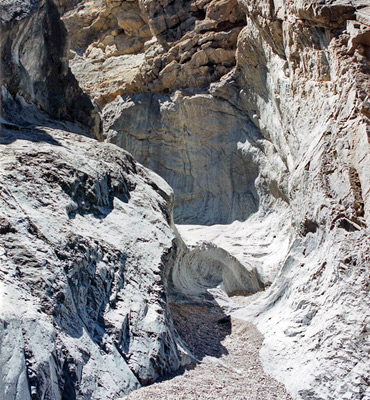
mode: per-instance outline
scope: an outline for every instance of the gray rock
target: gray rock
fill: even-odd
[[[369,398],[369,280],[368,273],[370,192],[369,137],[369,70],[367,3],[360,2],[272,1],[239,0],[239,5],[222,17],[226,25],[218,25],[217,18],[235,2],[192,2],[181,8],[181,2],[107,2],[107,8],[95,2],[73,9],[63,17],[74,27],[88,25],[77,39],[96,38],[83,55],[76,54],[73,62],[78,70],[100,74],[101,80],[94,82],[91,93],[102,94],[106,139],[127,148],[144,163],[163,175],[176,190],[176,219],[186,244],[178,237],[171,220],[172,193],[167,184],[116,147],[61,130],[61,125],[20,126],[8,120],[2,133],[1,184],[2,217],[0,225],[2,299],[1,316],[1,377],[4,398],[62,398],[95,399],[116,397],[150,381],[189,360],[173,328],[166,298],[180,302],[221,301],[228,306],[226,292],[245,290],[253,292],[267,286],[264,296],[232,315],[256,322],[266,338],[260,354],[265,370],[284,383],[295,399],[344,399]],[[14,109],[35,116],[34,107],[25,105],[25,99],[55,116],[44,97],[32,92],[34,78],[15,70],[6,77],[2,96],[8,99],[19,96]],[[18,2],[4,14],[7,42],[21,43],[17,26],[43,13],[47,2],[35,11],[30,2],[17,14]],[[23,62],[35,75],[41,65],[30,52],[13,52],[5,46],[6,68],[13,68],[12,54],[28,54],[31,62]],[[114,80],[131,67],[122,63],[133,53],[134,72],[125,78]],[[226,68],[211,76],[208,63]],[[116,19],[131,35],[116,30]],[[120,7],[130,8],[127,20]],[[33,25],[37,39],[41,29]],[[204,76],[194,84],[191,78]]]
[[[1,26],[1,64],[0,83],[11,96],[4,96],[4,89],[1,93],[2,118],[10,122],[24,122],[22,116],[15,110],[20,107],[20,98],[34,104],[54,118],[76,121],[89,128],[94,136],[100,136],[100,125],[97,110],[93,105],[87,95],[83,93],[68,66],[68,58],[67,33],[60,19],[57,8],[51,0],[42,1],[32,0],[23,1],[7,0],[0,3]]]
[[[178,368],[183,362],[167,306],[166,295],[166,271],[174,262],[176,251],[171,212],[173,197],[172,191],[162,179],[135,162],[129,154],[113,145],[103,144],[74,133],[41,126],[37,128],[19,130],[3,129],[1,138],[7,142],[1,146],[1,161],[0,282],[1,286],[0,397],[4,399],[113,399]]]
[[[103,109],[103,119],[107,140],[131,151],[139,161],[145,164],[166,179],[176,192],[175,222],[179,224],[226,224],[236,220],[244,221],[259,209],[261,198],[257,192],[255,182],[258,177],[261,181],[260,186],[267,185],[258,170],[258,163],[267,163],[265,152],[273,153],[273,147],[266,142],[251,121],[236,106],[225,100],[216,98],[204,92],[197,93],[176,91],[172,96],[144,94],[119,97]],[[277,154],[272,162],[277,169],[266,173],[283,184],[285,165]],[[285,197],[277,188],[275,195]]]
[[[210,243],[227,251],[243,265],[256,267],[260,281],[273,284],[263,298],[236,315],[255,321],[266,337],[261,356],[266,370],[284,383],[296,399],[354,399],[369,396],[369,347],[365,338],[369,327],[369,299],[367,268],[370,182],[369,147],[370,127],[368,99],[370,85],[368,41],[367,2],[269,1],[240,0],[248,21],[237,38],[236,69],[201,93],[187,88],[162,97],[154,89],[150,95],[127,95],[107,105],[103,112],[107,139],[127,148],[145,164],[156,170],[174,186],[177,206],[176,221],[194,226],[178,226],[187,244],[199,249]],[[184,271],[195,271],[183,279],[181,265],[175,274],[189,295],[204,293],[204,286],[220,284],[218,258],[211,273],[204,253],[199,253]],[[243,192],[241,203],[229,201]],[[255,202],[247,201],[246,191],[253,194]],[[238,215],[236,204],[243,204]],[[238,155],[243,163],[234,163]]]

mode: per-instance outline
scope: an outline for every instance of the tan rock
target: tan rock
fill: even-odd
[[[131,54],[138,55],[145,50],[145,60],[140,66],[141,76],[135,74],[140,85],[124,84],[117,93],[115,85],[104,85],[104,91],[107,97],[101,95],[100,81],[93,82],[89,79],[81,77],[85,70],[81,67],[81,61],[76,58],[70,63],[78,63],[80,67],[73,67],[80,82],[99,102],[110,99],[118,93],[124,93],[132,88],[136,92],[143,84],[147,91],[172,91],[177,88],[186,87],[204,88],[230,71],[235,64],[235,53],[237,37],[245,18],[236,0],[228,1],[221,0],[193,1],[184,5],[177,2],[171,5],[164,3],[155,3],[148,1],[108,2],[102,7],[96,0],[70,11],[63,17],[71,33],[72,48],[81,52],[81,48],[87,50],[83,58],[89,63],[88,58],[99,59]],[[129,82],[121,77],[116,77],[115,82]],[[90,49],[92,42],[94,48],[101,49],[99,53]],[[108,95],[109,87],[114,91]]]
[[[125,32],[129,35],[143,27],[145,23],[142,19],[138,13],[133,10],[121,10],[117,15],[117,22],[118,26],[125,30]]]

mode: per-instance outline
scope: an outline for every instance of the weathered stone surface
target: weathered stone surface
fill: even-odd
[[[59,3],[72,38],[72,68],[85,89],[104,107],[105,138],[126,148],[144,163],[163,175],[174,188],[177,197],[175,215],[187,246],[172,232],[166,206],[169,193],[166,185],[127,157],[124,165],[118,162],[117,149],[107,145],[99,146],[81,137],[80,142],[60,131],[32,132],[39,145],[24,143],[29,131],[7,131],[7,152],[3,197],[8,203],[0,229],[4,242],[6,295],[20,305],[6,317],[9,335],[5,333],[3,359],[14,362],[11,372],[1,372],[13,399],[17,390],[21,399],[30,396],[26,380],[41,393],[57,393],[54,376],[61,376],[67,397],[90,396],[110,398],[179,365],[179,350],[164,299],[163,285],[167,282],[167,293],[173,301],[213,301],[212,295],[243,289],[252,292],[264,287],[267,293],[235,315],[256,322],[266,338],[260,354],[266,370],[285,384],[295,399],[346,399],[369,398],[369,279],[368,274],[370,190],[370,138],[368,11],[366,1],[241,0],[236,1],[91,1],[74,7]],[[67,292],[59,300],[49,266],[52,261]],[[108,290],[104,285],[107,276],[113,291],[125,289],[128,296],[117,297],[117,302],[104,302]],[[61,163],[47,156],[51,140],[64,144],[55,148]],[[88,334],[66,339],[59,329],[72,333],[75,326]],[[107,275],[117,266],[124,268],[122,282]],[[117,198],[111,202],[108,182],[125,182],[110,188]],[[96,376],[106,378],[111,372],[109,387],[96,380]],[[121,343],[121,354],[114,345],[117,338],[131,338]],[[39,315],[38,325],[26,321],[29,315]],[[72,246],[76,231],[83,250]],[[34,278],[34,269],[43,268],[42,280]],[[10,344],[20,350],[15,358],[8,350]],[[22,304],[36,302],[27,315]],[[72,353],[57,352],[59,342]],[[48,170],[56,172],[44,186]],[[42,335],[29,336],[43,325]],[[60,303],[69,309],[66,319]],[[39,337],[46,338],[40,352]],[[128,234],[120,218],[131,228]],[[89,301],[89,310],[79,306]],[[136,167],[139,174],[125,170]],[[57,310],[56,315],[42,310]],[[145,268],[154,262],[154,270]]]
[[[22,122],[22,115],[17,115],[17,108],[21,107],[22,100],[34,104],[39,108],[55,118],[76,121],[89,128],[94,136],[100,136],[100,126],[98,113],[87,95],[83,93],[68,67],[68,60],[67,33],[60,20],[57,8],[51,0],[40,1],[36,0],[18,1],[8,0],[0,2],[1,28],[1,62],[0,83],[2,87],[1,98],[2,118],[12,122]]]
[[[172,266],[176,252],[175,237],[171,224],[172,191],[163,180],[135,162],[129,154],[113,145],[99,143],[75,133],[42,126],[17,130],[2,129],[0,206],[2,211],[0,223],[1,290],[0,393],[1,399],[113,399],[155,379],[160,375],[178,368],[182,363],[166,301],[166,269]]]
[[[285,4],[282,24],[273,24],[275,16],[271,14],[270,29],[266,29],[264,9],[256,7],[247,20],[247,26],[241,33],[237,55],[237,78],[247,94],[245,108],[266,139],[273,142],[281,157],[286,158],[289,174],[289,201],[295,234],[280,274],[265,299],[256,306],[261,328],[267,335],[264,348],[261,354],[266,368],[285,383],[295,398],[323,398],[327,399],[368,397],[368,348],[362,332],[369,323],[366,310],[369,304],[368,279],[365,266],[368,242],[369,172],[369,120],[360,110],[370,88],[369,61],[365,43],[358,43],[354,51],[348,44],[349,35],[342,31],[341,37],[335,29],[347,26],[339,20],[333,24],[321,18],[304,21],[300,12]],[[249,58],[247,54],[255,54],[257,58]]]
[[[369,234],[368,229],[370,205],[369,105],[370,77],[367,2],[334,1],[330,2],[304,1],[262,1],[240,0],[239,4],[246,17],[245,26],[237,34],[236,64],[227,75],[199,86],[183,79],[182,68],[196,68],[202,76],[207,76],[206,59],[219,63],[229,53],[213,50],[205,32],[199,42],[200,50],[194,51],[193,37],[184,25],[170,26],[183,15],[174,2],[164,12],[158,2],[146,2],[149,16],[158,13],[150,25],[157,37],[156,62],[151,65],[151,71],[158,75],[152,86],[141,90],[151,94],[126,94],[106,105],[103,112],[106,138],[128,149],[145,164],[157,171],[174,187],[177,198],[176,220],[182,224],[178,228],[195,253],[208,247],[212,258],[213,246],[227,250],[241,265],[255,267],[263,284],[273,283],[262,300],[237,315],[256,320],[266,337],[265,345],[261,353],[266,369],[285,383],[296,399],[323,398],[327,399],[369,397],[369,350],[365,338],[369,324],[367,311],[370,303],[366,271]],[[174,276],[180,277],[178,284],[190,295],[209,285],[217,285],[218,280],[208,273],[208,264],[200,271],[194,261],[194,280],[181,278],[188,264],[179,264]],[[165,57],[177,46],[181,47],[181,54],[190,54],[179,60]],[[203,3],[206,19],[194,23],[207,26],[211,3]],[[166,96],[155,82],[161,82],[171,89]],[[181,90],[171,92],[174,82],[181,82]],[[221,27],[212,30],[212,35],[225,34]],[[228,28],[232,30],[239,23],[234,21]],[[207,259],[206,253],[200,253],[199,258]]]
[[[100,143],[86,136],[88,126],[96,129],[93,106],[70,73],[65,58],[65,32],[52,2],[1,2],[3,28],[2,43],[2,107],[0,141],[0,397],[5,400],[50,399],[114,399],[177,368],[190,359],[182,348],[173,326],[167,304],[166,290],[168,270],[174,265],[178,244],[172,220],[173,190],[159,177],[136,162],[128,153],[114,145]],[[77,120],[79,125],[54,118]]]
[[[204,88],[230,71],[235,64],[236,39],[246,19],[236,0],[227,1],[215,0],[182,2],[178,0],[164,3],[140,0],[119,2],[111,1],[104,3],[96,0],[79,6],[64,14],[63,19],[70,33],[72,48],[76,53],[72,54],[71,64],[72,70],[84,89],[102,106],[113,100],[118,95],[141,92],[169,93],[178,88]],[[98,71],[110,71],[99,78]],[[122,56],[124,57],[126,67],[122,66]]]
[[[184,93],[179,91],[171,95],[154,95],[150,94],[128,95],[119,98],[105,107],[103,111],[107,140],[125,148],[130,148],[140,162],[144,163],[165,178],[176,192],[175,222],[183,224],[223,224],[238,220],[243,221],[254,212],[258,210],[260,201],[255,184],[257,177],[261,187],[267,185],[265,174],[278,182],[283,187],[286,167],[271,144],[266,142],[248,118],[235,106],[224,100],[219,100],[206,93]],[[276,170],[265,168],[259,173],[257,164],[263,162],[273,164]],[[276,190],[276,196],[284,198],[284,194]],[[267,205],[269,201],[266,197],[264,201]],[[272,155],[268,162],[267,155]]]

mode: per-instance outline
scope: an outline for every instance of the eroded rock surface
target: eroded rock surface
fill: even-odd
[[[181,366],[181,358],[167,307],[165,287],[165,269],[170,267],[176,253],[174,244],[175,238],[171,223],[172,191],[164,181],[135,162],[130,155],[112,145],[102,144],[74,133],[45,127],[17,131],[2,129],[2,139],[6,144],[1,145],[1,217],[0,238],[1,260],[1,396],[5,399],[47,398],[52,399],[113,399]]]
[[[116,100],[105,107],[103,115],[107,140],[131,151],[145,164],[163,176],[176,192],[175,222],[183,224],[226,224],[236,220],[243,221],[259,208],[260,199],[255,186],[255,181],[259,175],[257,164],[259,158],[266,160],[265,152],[274,151],[263,139],[252,123],[235,107],[206,93],[185,93],[178,91],[171,95],[160,95],[146,94],[119,96]],[[284,169],[283,162],[276,157],[276,163]],[[251,149],[247,154],[246,148]]]
[[[51,0],[40,1],[36,0],[15,1],[10,0],[0,2],[1,28],[1,37],[0,41],[1,49],[1,111],[2,119],[12,123],[24,124],[31,118],[25,115],[26,103],[31,103],[54,118],[79,122],[97,138],[100,134],[100,121],[97,110],[87,95],[82,91],[68,66],[67,32],[60,19],[57,8]]]
[[[112,144],[103,144],[87,136],[87,132],[100,136],[97,113],[91,102],[78,86],[68,67],[66,57],[66,33],[54,4],[49,0],[26,2],[10,1],[2,2],[1,69],[2,105],[0,145],[0,398],[21,400],[36,399],[64,400],[83,399],[114,399],[177,369],[189,359],[181,345],[172,323],[167,303],[166,287],[167,271],[175,261],[177,241],[172,219],[173,192],[165,181],[136,162],[130,154]]]
[[[63,15],[63,19],[69,31],[74,52],[71,61],[72,70],[84,89],[102,106],[113,100],[118,95],[141,92],[170,93],[177,88],[202,88],[229,72],[235,64],[236,41],[239,33],[245,22],[245,16],[236,0],[207,0],[154,2],[145,0],[125,1],[95,1],[83,3]]]
[[[237,315],[256,321],[266,337],[261,353],[265,368],[284,383],[296,399],[352,399],[369,397],[369,351],[367,339],[369,328],[369,279],[367,269],[370,178],[369,151],[370,33],[369,4],[365,1],[238,0],[237,4],[231,1],[187,2],[183,10],[176,9],[177,1],[139,3],[153,37],[131,58],[137,78],[134,85],[108,95],[84,82],[84,74],[78,78],[102,104],[106,139],[127,148],[142,162],[161,174],[176,189],[176,219],[188,245],[198,252],[210,243],[227,251],[243,265],[255,267],[263,284],[273,284],[264,297]],[[98,47],[99,71],[112,82],[111,68],[105,68],[106,50],[99,38],[89,46]],[[91,63],[89,52],[73,59],[76,75]],[[196,4],[198,8],[193,26],[183,16]],[[215,9],[224,23],[208,26]],[[221,10],[234,6],[234,17],[223,19]],[[216,37],[230,38],[220,44],[222,52],[216,49]],[[207,50],[219,54],[226,65],[207,54]],[[203,78],[195,81],[186,78],[187,73],[197,76],[198,71]],[[150,66],[149,79],[142,84],[146,66]],[[209,73],[210,63],[216,66],[214,75]],[[184,55],[183,60],[176,58],[177,51]]]
[[[256,291],[267,286],[266,294],[232,316],[256,322],[266,338],[260,353],[265,370],[284,383],[295,399],[369,399],[369,278],[368,274],[370,190],[369,165],[370,22],[368,1],[265,0],[161,1],[99,1],[85,2],[59,0],[57,4],[71,36],[71,68],[82,86],[101,106],[105,139],[128,149],[143,163],[158,172],[176,189],[176,219],[187,246],[172,231],[169,206],[171,193],[167,185],[110,144],[103,145],[65,131],[66,125],[35,127],[6,121],[1,174],[4,211],[1,231],[4,298],[18,307],[2,307],[4,326],[1,357],[15,367],[1,372],[7,395],[21,399],[44,395],[53,398],[115,398],[181,365],[180,343],[174,332],[165,299],[165,282],[172,302],[225,300],[232,290]],[[33,115],[34,110],[23,103],[28,100],[52,116],[68,117],[69,83],[63,80],[66,64],[65,45],[57,55],[58,75],[50,74],[50,82],[63,82],[61,113],[55,115],[48,96],[38,96],[37,87],[48,89],[30,72],[41,70],[43,56],[36,60],[22,38],[13,49],[10,41],[21,32],[36,32],[37,44],[46,40],[43,8],[53,9],[52,2],[28,2],[9,19],[5,18],[6,38],[2,53],[16,73],[6,75],[2,97],[16,104],[8,115]]]

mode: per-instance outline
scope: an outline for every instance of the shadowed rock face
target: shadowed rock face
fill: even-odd
[[[203,93],[187,95],[177,91],[174,95],[157,95],[147,94],[122,96],[104,108],[104,117],[108,140],[132,151],[140,161],[164,177],[176,192],[175,222],[181,224],[201,224],[206,225],[230,223],[235,220],[243,221],[258,209],[259,199],[255,186],[255,181],[258,175],[256,160],[257,153],[261,152],[262,138],[251,122],[241,114],[237,108]],[[243,153],[243,145],[255,150],[256,155]]]
[[[17,106],[21,100],[34,104],[40,109],[54,118],[75,121],[89,128],[94,136],[100,136],[99,118],[97,111],[86,94],[79,88],[78,83],[68,67],[67,33],[60,19],[57,8],[51,0],[36,1],[31,0],[21,2],[11,1],[4,1],[0,3],[1,21],[1,70],[2,102],[2,117],[10,122],[22,122],[22,115],[18,115]],[[13,101],[17,95],[17,101]]]

